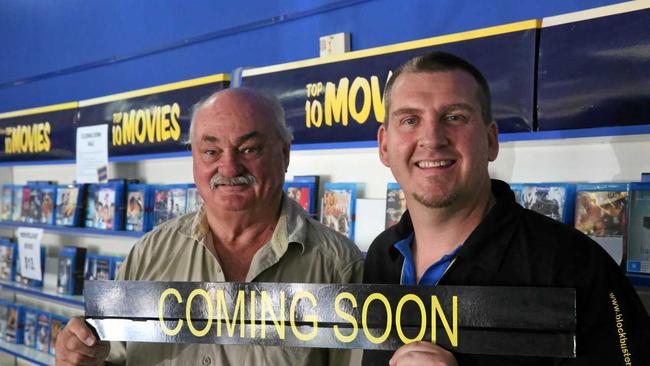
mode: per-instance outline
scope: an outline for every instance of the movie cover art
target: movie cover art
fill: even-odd
[[[0,280],[5,281],[14,281],[14,266],[16,254],[16,248],[15,244],[7,243],[0,243]]]
[[[114,225],[115,211],[115,190],[112,188],[101,188],[93,192],[89,192],[88,203],[86,210],[86,227],[92,227],[98,229],[112,230]]]
[[[18,340],[22,339],[22,325],[23,327],[21,316],[22,307],[15,305],[9,305],[7,313],[7,322],[5,334],[5,341],[12,343],[18,343]]]
[[[311,194],[312,194],[309,187],[289,186],[286,191],[288,197],[299,204],[305,211],[305,212],[309,213],[311,209],[310,204],[311,199],[310,198]]]
[[[38,317],[38,313],[35,309],[27,308],[25,311],[25,318],[24,333],[23,342],[25,346],[32,348],[36,348],[36,338]]]
[[[625,231],[626,212],[628,192],[602,191],[581,191],[577,193],[576,216],[575,227],[579,230],[588,235],[601,237],[616,236],[622,236]]]
[[[41,204],[40,215],[37,222],[43,224],[53,224],[54,222],[55,196],[55,189],[51,187],[48,187],[40,189]]]
[[[353,231],[352,226],[354,213],[353,201],[357,195],[353,184],[326,184],[322,199],[321,222],[327,226],[352,239]]]
[[[57,190],[57,196],[56,221],[56,225],[63,226],[75,226],[75,217],[77,213],[79,195],[80,187],[59,187]]]
[[[85,273],[84,279],[89,280],[111,280],[111,258],[107,256],[93,254],[89,254],[87,257]]]
[[[49,352],[51,355],[55,355],[55,348],[56,340],[59,334],[64,327],[67,322],[67,319],[60,316],[54,315],[51,317],[50,328],[50,334],[49,341],[50,339],[49,348]]]
[[[13,187],[9,185],[3,185],[0,200],[0,221],[8,221],[12,219],[12,210],[13,206],[12,202],[13,198]]]
[[[49,351],[50,337],[50,318],[49,314],[41,311],[38,315],[37,331],[36,344],[36,349],[42,352],[46,353]]]
[[[154,225],[156,226],[164,222],[185,214],[186,206],[186,200],[187,188],[170,188],[168,189],[164,189],[156,190],[154,198]]]
[[[386,205],[386,220],[385,227],[387,228],[392,226],[398,223],[401,217],[406,210],[407,209],[405,195],[403,191],[397,183],[389,183],[387,188]]]
[[[138,190],[129,191],[127,195],[126,225],[126,229],[130,231],[143,231],[145,224],[145,194],[143,188],[142,190],[138,189]]]
[[[61,294],[65,294],[69,293],[70,284],[72,271],[72,258],[68,256],[59,256],[59,262],[57,284],[57,292]]]
[[[4,338],[5,333],[6,334],[8,318],[9,314],[9,304],[2,300],[1,302],[0,300],[0,338]]]
[[[566,189],[562,187],[528,186],[527,186],[522,189],[522,201],[521,203],[523,207],[534,211],[561,222],[564,220],[563,213],[566,200]]]
[[[22,209],[24,220],[28,223],[38,223],[40,219],[41,214],[42,200],[42,196],[40,191],[37,187],[31,186],[25,186],[23,189],[23,205]]]
[[[203,200],[198,191],[196,187],[191,187],[193,188],[188,188],[187,193],[187,213],[200,211],[199,210],[203,203]]]
[[[17,222],[24,222],[24,217],[22,213],[23,203],[23,186],[14,186],[13,193],[12,206],[13,204],[12,213],[12,221]]]
[[[113,277],[116,278],[121,268],[124,263],[125,259],[124,257],[116,257],[113,262],[113,271],[112,271],[114,275]]]
[[[630,191],[629,203],[630,207],[629,210],[630,214],[628,222],[628,255],[627,268],[628,272],[632,272],[650,274],[650,183],[634,184]],[[641,190],[639,186],[644,186]]]

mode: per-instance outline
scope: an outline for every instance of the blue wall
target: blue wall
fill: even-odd
[[[240,66],[261,66],[318,57],[318,36],[340,32],[351,32],[352,49],[356,50],[530,19],[535,19],[621,2],[612,0],[559,0],[547,1],[525,0],[429,0],[338,0],[256,0],[242,1],[178,0],[144,1],[112,0],[98,1],[76,0],[51,1],[35,0],[0,0],[0,40],[3,46],[0,55],[0,112],[84,99],[223,72],[229,72]]]

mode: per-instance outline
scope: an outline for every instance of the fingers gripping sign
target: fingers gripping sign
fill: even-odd
[[[110,349],[110,343],[100,341],[91,328],[80,318],[72,318],[58,336],[55,344],[56,356],[56,366],[81,365],[85,365],[89,366],[96,365],[103,365]]]
[[[412,365],[443,366],[459,366],[453,354],[441,347],[428,342],[420,341],[407,344],[399,348],[394,354],[389,363],[392,366],[408,366]]]

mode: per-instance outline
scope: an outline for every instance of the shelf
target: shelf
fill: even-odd
[[[80,235],[125,237],[139,238],[145,234],[141,232],[103,230],[90,228],[70,227],[66,227],[51,225],[37,224],[10,222],[0,222],[0,228],[11,229],[16,229],[20,227],[27,227],[42,228],[47,232],[56,233],[66,235]]]
[[[15,357],[28,361],[37,365],[47,366],[54,365],[55,361],[55,357],[47,353],[41,352],[23,345],[19,344],[8,343],[0,340],[0,351],[7,353]]]
[[[58,294],[54,291],[43,290],[43,289],[31,287],[21,284],[13,282],[0,281],[0,290],[10,291],[36,298],[42,299],[80,308],[84,309],[84,303],[83,296],[74,296]]]

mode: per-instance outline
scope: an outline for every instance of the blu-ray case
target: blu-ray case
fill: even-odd
[[[24,187],[21,185],[13,185],[12,212],[12,221],[17,222],[25,222],[23,213],[22,215],[23,199],[23,191]]]
[[[24,335],[24,305],[12,303],[7,305],[7,322],[4,339],[6,342],[13,343],[22,344]]]
[[[89,184],[87,188],[87,192],[85,212],[85,227],[106,230],[122,230],[124,226],[124,213],[125,189],[123,180],[122,181],[112,182],[100,184]]]
[[[572,226],[574,220],[575,198],[575,185],[568,183],[532,183],[523,185],[521,196],[521,205],[525,208],[535,211],[548,217]]]
[[[103,255],[88,253],[85,268],[85,272],[84,276],[85,280],[110,280],[114,279],[114,265],[115,257]]]
[[[186,214],[187,204],[187,189],[192,186],[189,184],[173,184],[171,185],[159,185],[155,187],[154,200],[154,226],[157,226],[164,222]]]
[[[50,314],[50,328],[49,345],[48,350],[51,355],[55,355],[55,348],[56,340],[58,336],[67,323],[69,319],[66,317],[56,314]]]
[[[127,188],[126,207],[126,217],[125,230],[127,231],[146,232],[152,230],[153,216],[153,208],[154,188],[152,185],[144,184],[128,184]]]
[[[4,339],[4,335],[6,334],[8,319],[9,307],[11,303],[10,302],[6,300],[0,299],[0,339]]]
[[[316,187],[314,183],[306,182],[302,182],[288,181],[284,183],[284,190],[287,195],[287,197],[298,203],[310,216],[314,215],[316,211],[314,207],[314,197],[316,194]]]
[[[37,319],[36,344],[35,348],[39,351],[47,353],[49,351],[50,337],[50,324],[51,318],[50,313],[43,311],[39,311]]]
[[[17,244],[11,241],[6,238],[2,238],[0,241],[0,280],[5,281],[15,281],[16,270]]]
[[[357,183],[324,183],[324,189],[323,196],[321,200],[321,222],[325,225],[354,240],[354,228],[356,215],[356,207]]]
[[[23,204],[22,213],[26,222],[37,224],[46,224],[50,225],[54,224],[54,217],[56,193],[56,186],[42,183],[31,183],[23,187]]]
[[[509,183],[509,185],[514,194],[515,202],[521,205],[522,203],[522,192],[525,185],[526,184],[516,183]]]
[[[401,217],[406,210],[407,209],[406,204],[405,195],[399,184],[391,182],[387,184],[386,205],[385,228],[388,228],[398,223]]]
[[[31,307],[25,306],[25,312],[24,319],[25,317],[24,325],[23,340],[23,344],[27,347],[36,349],[36,339],[38,324],[38,316],[40,312],[39,310]]]
[[[112,280],[116,278],[117,277],[121,267],[123,264],[126,258],[117,256],[112,258],[113,259],[111,263],[111,278]]]
[[[60,185],[57,187],[56,196],[55,224],[58,226],[67,226],[76,227],[81,225],[81,218],[83,211],[83,207],[85,195],[85,184],[72,184],[70,185]]]
[[[627,272],[650,274],[650,182],[644,182],[642,183],[630,183],[629,188],[629,209],[627,233]]]
[[[86,248],[70,246],[64,246],[59,253],[59,262],[57,284],[57,292],[61,294],[72,295],[81,295],[83,291],[84,271],[86,256]]]
[[[308,183],[313,184],[313,194],[311,197],[310,208],[312,208],[312,212],[309,212],[313,218],[318,219],[319,215],[319,198],[320,180],[320,176],[316,175],[295,175],[292,180],[293,182]]]
[[[575,228],[588,235],[605,249],[619,265],[623,266],[626,261],[627,215],[628,191],[628,183],[598,183],[588,184],[577,184],[577,190],[575,216]]]
[[[13,198],[13,185],[3,185],[0,197],[0,221],[8,221],[12,220]]]
[[[203,203],[203,200],[198,191],[198,190],[193,183],[187,190],[187,206],[186,213],[196,212],[200,209]]]

